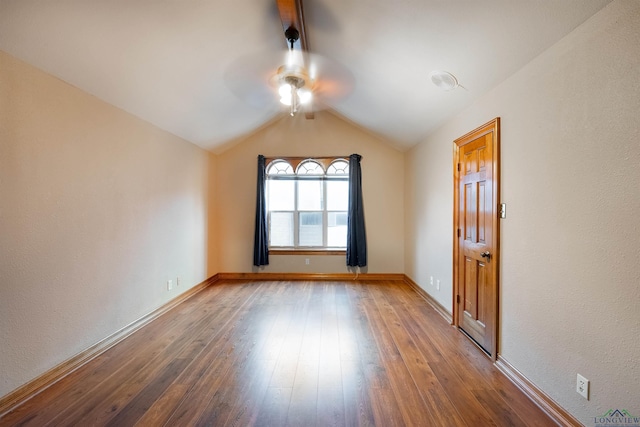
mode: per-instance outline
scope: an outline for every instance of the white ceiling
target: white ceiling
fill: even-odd
[[[247,94],[239,98],[230,81],[247,70],[258,82],[257,63],[273,56],[276,66],[286,45],[274,0],[0,0],[0,49],[161,128],[212,151],[286,113],[275,98],[257,108],[247,101]],[[381,135],[402,150],[419,142],[446,119],[504,80],[606,5],[612,0],[303,0],[309,50],[342,64],[355,79],[352,94],[329,108],[355,124]],[[446,70],[454,74],[464,87],[445,93],[430,83],[429,75],[432,70]],[[249,86],[260,93],[259,87]]]

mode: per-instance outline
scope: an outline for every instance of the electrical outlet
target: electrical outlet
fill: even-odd
[[[305,258],[305,264],[308,265],[310,264],[310,260],[309,258]]]
[[[440,288],[440,280],[438,279],[436,283],[436,288],[439,292]]]
[[[173,286],[172,280],[168,280],[167,283],[167,290],[172,290],[172,284]]]
[[[434,277],[432,276],[430,276],[430,285],[433,286],[434,284]]]
[[[590,383],[588,379],[579,374],[577,374],[576,392],[581,395],[586,399],[589,400],[589,385]]]

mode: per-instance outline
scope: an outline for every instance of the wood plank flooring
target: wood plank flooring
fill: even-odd
[[[398,281],[354,282],[242,282],[219,283],[207,288],[0,419],[0,426],[401,426],[545,426],[556,425],[493,366],[491,362],[460,333],[453,328],[407,285]]]

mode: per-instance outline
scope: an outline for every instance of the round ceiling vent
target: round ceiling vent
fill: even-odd
[[[459,86],[459,83],[456,77],[452,74],[446,71],[434,71],[430,74],[431,82],[439,88],[443,90],[448,91],[452,90]]]

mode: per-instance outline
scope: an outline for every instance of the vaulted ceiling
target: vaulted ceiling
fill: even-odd
[[[214,152],[225,145],[288,113],[274,93],[272,101],[258,85],[269,88],[269,75],[263,75],[265,61],[272,61],[274,74],[286,45],[275,0],[0,0],[0,49],[161,128]],[[608,4],[612,0],[303,0],[309,51],[342,65],[352,82],[352,91],[343,99],[325,106],[349,121],[381,136],[401,150],[415,145],[448,118],[501,82]],[[431,83],[429,74],[436,69],[453,73],[463,87],[444,92]],[[260,104],[248,102],[248,93],[238,95],[238,76],[247,78],[247,89],[262,97]]]

